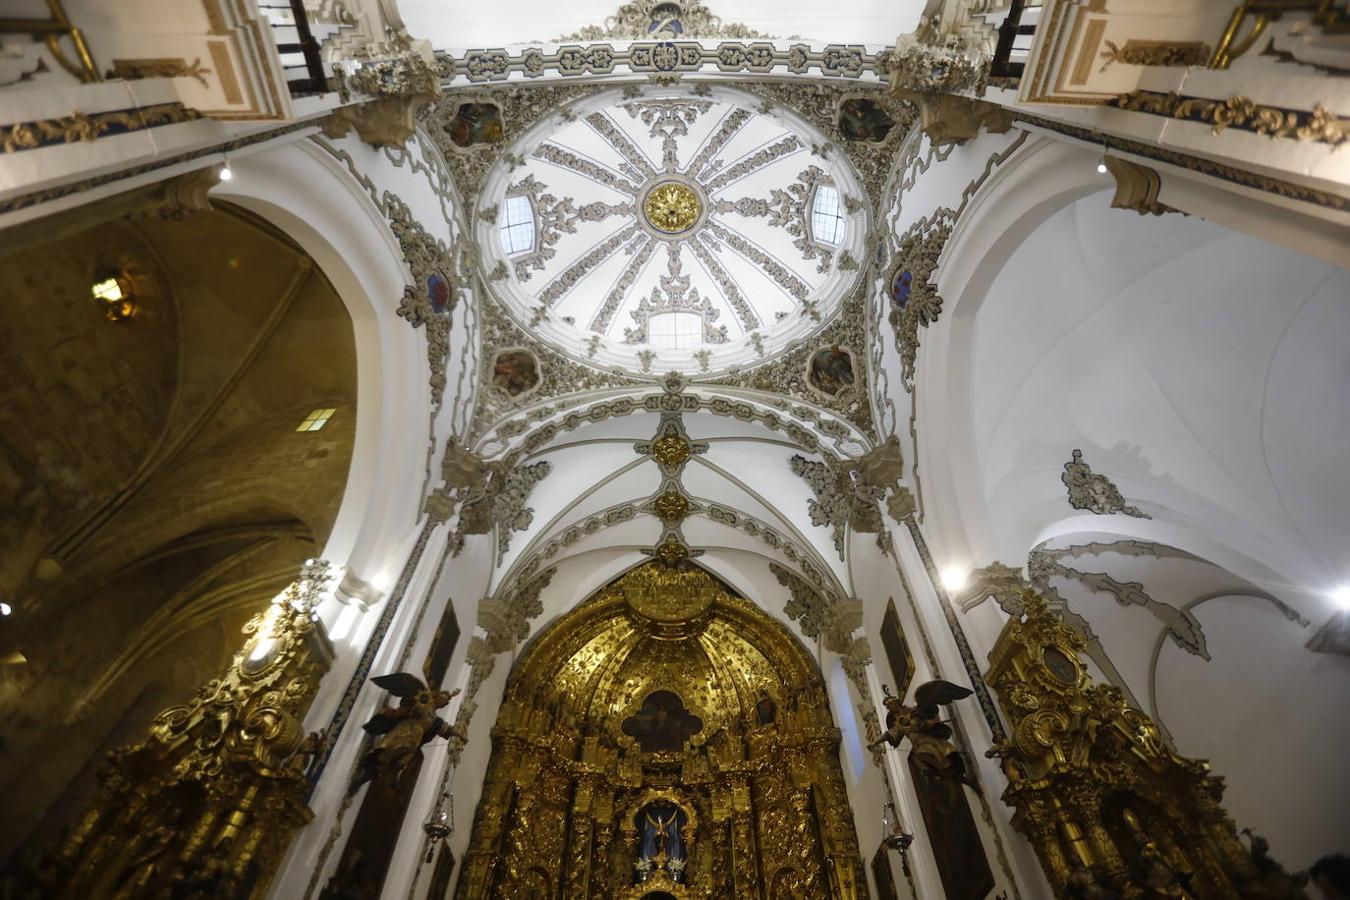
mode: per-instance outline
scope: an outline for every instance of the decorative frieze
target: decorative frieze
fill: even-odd
[[[1338,147],[1350,139],[1350,118],[1336,116],[1320,104],[1315,104],[1311,111],[1260,104],[1244,96],[1235,96],[1226,100],[1186,96],[1171,92],[1164,93],[1142,90],[1136,90],[1108,100],[1106,104],[1123,110],[1197,122],[1209,125],[1213,134],[1217,135],[1230,128],[1276,138],[1322,143]]]

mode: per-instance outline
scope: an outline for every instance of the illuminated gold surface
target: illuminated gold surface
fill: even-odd
[[[670,182],[656,186],[648,195],[644,204],[644,212],[648,222],[655,228],[666,233],[679,233],[689,229],[697,220],[701,212],[701,204],[697,195],[690,187],[678,182]]]
[[[205,885],[208,895],[262,898],[294,832],[313,818],[304,801],[310,789],[305,770],[320,746],[316,735],[306,738],[301,722],[332,659],[332,647],[313,618],[308,597],[296,585],[243,628],[246,641],[223,676],[204,685],[188,703],[166,709],[154,718],[145,741],[110,752],[94,802],[49,862],[60,890],[43,896],[120,898],[169,896],[180,884]],[[247,891],[235,890],[247,880],[252,886]]]
[[[1082,896],[1227,898],[1297,896],[1276,864],[1266,858],[1260,867],[1240,840],[1234,823],[1220,804],[1224,786],[1204,761],[1180,757],[1163,742],[1156,722],[1126,703],[1118,688],[1094,684],[1079,656],[1086,643],[1081,635],[1064,625],[1040,595],[1024,593],[1025,619],[1008,622],[989,657],[988,685],[996,689],[1012,734],[987,753],[1000,758],[1009,783],[1001,799],[1015,810],[1011,822],[1032,844],[1057,897]]]
[[[839,742],[818,668],[808,653],[783,627],[697,566],[653,563],[632,570],[585,601],[539,636],[513,670],[493,732],[493,750],[457,894],[460,899],[541,895],[629,900],[659,889],[679,898],[866,897],[857,841],[839,760]],[[683,808],[689,820],[680,833],[689,851],[683,885],[658,871],[643,885],[634,884],[635,815],[657,797]],[[677,751],[645,751],[623,727],[653,691],[673,691],[701,724]],[[763,691],[777,707],[772,722],[760,723],[755,707]]]

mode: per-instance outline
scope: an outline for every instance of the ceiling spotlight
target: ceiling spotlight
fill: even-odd
[[[1104,158],[1096,165],[1096,171],[1100,174],[1106,174],[1108,171]]]
[[[1350,611],[1350,584],[1343,584],[1336,589],[1331,593],[1331,597],[1336,604],[1343,610]]]
[[[963,567],[952,566],[942,570],[940,574],[941,581],[945,589],[949,591],[958,591],[965,587],[969,575],[969,571]]]
[[[227,157],[223,162],[218,175],[220,181],[230,181],[233,176]]]
[[[11,605],[5,602],[0,602],[0,616],[8,617],[13,612]]]

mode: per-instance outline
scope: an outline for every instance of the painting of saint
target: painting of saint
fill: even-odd
[[[765,690],[761,689],[755,707],[757,722],[762,726],[773,724],[776,720],[777,705]]]
[[[851,98],[840,104],[837,125],[845,140],[883,143],[896,123],[879,105],[876,100],[864,98]]]
[[[503,138],[504,132],[499,109],[494,103],[465,103],[460,105],[454,117],[444,128],[453,143],[460,147],[466,148],[478,144],[495,144]]]
[[[532,390],[539,382],[538,366],[534,356],[523,350],[507,350],[498,354],[494,363],[492,382],[494,387],[500,389],[512,397],[517,397]]]
[[[701,718],[689,712],[678,695],[668,690],[659,690],[651,693],[645,698],[639,711],[622,722],[622,732],[636,739],[643,752],[663,752],[680,751],[689,737],[702,731],[703,723]]]
[[[680,17],[682,10],[677,2],[658,3],[650,12],[650,22],[648,26],[648,33],[654,37],[678,38],[684,34],[684,25]]]
[[[808,380],[815,389],[828,396],[834,397],[852,388],[856,380],[851,352],[837,345],[817,350],[812,356],[809,365]]]
[[[438,313],[447,313],[453,306],[451,283],[445,275],[437,271],[429,275],[426,280],[426,287],[428,299],[434,311]]]
[[[892,304],[898,309],[904,309],[908,303],[912,292],[913,276],[911,272],[902,268],[897,268],[892,277],[889,288],[889,293]]]

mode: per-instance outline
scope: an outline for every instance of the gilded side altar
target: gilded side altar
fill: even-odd
[[[868,894],[838,755],[839,733],[830,716],[819,670],[801,645],[768,616],[691,563],[673,566],[653,562],[629,571],[536,638],[512,673],[492,735],[493,751],[457,893],[462,900],[499,897],[640,898],[651,895],[684,898],[857,898]]]
[[[1057,897],[1146,898],[1261,898],[1283,900],[1305,896],[1286,873],[1254,843],[1250,851],[1239,839],[1235,825],[1221,805],[1224,785],[1204,761],[1181,757],[1165,744],[1154,721],[1128,704],[1115,686],[1094,685],[1079,655],[1086,643],[1078,632],[1066,626],[1038,594],[1023,593],[1025,617],[1008,622],[990,655],[988,682],[996,691],[1013,733],[988,753],[999,758],[1009,783],[1001,798],[1014,809],[1012,824],[1028,838]]]
[[[34,886],[41,896],[77,898],[223,897],[247,900],[263,897],[294,833],[314,817],[305,802],[309,789],[306,768],[320,748],[317,735],[305,736],[301,722],[333,658],[333,650],[311,605],[326,579],[326,563],[312,561],[285,593],[244,626],[245,644],[222,677],[206,683],[188,703],[166,709],[155,718],[144,741],[112,751],[99,772],[100,792],[56,854],[37,866]]]

